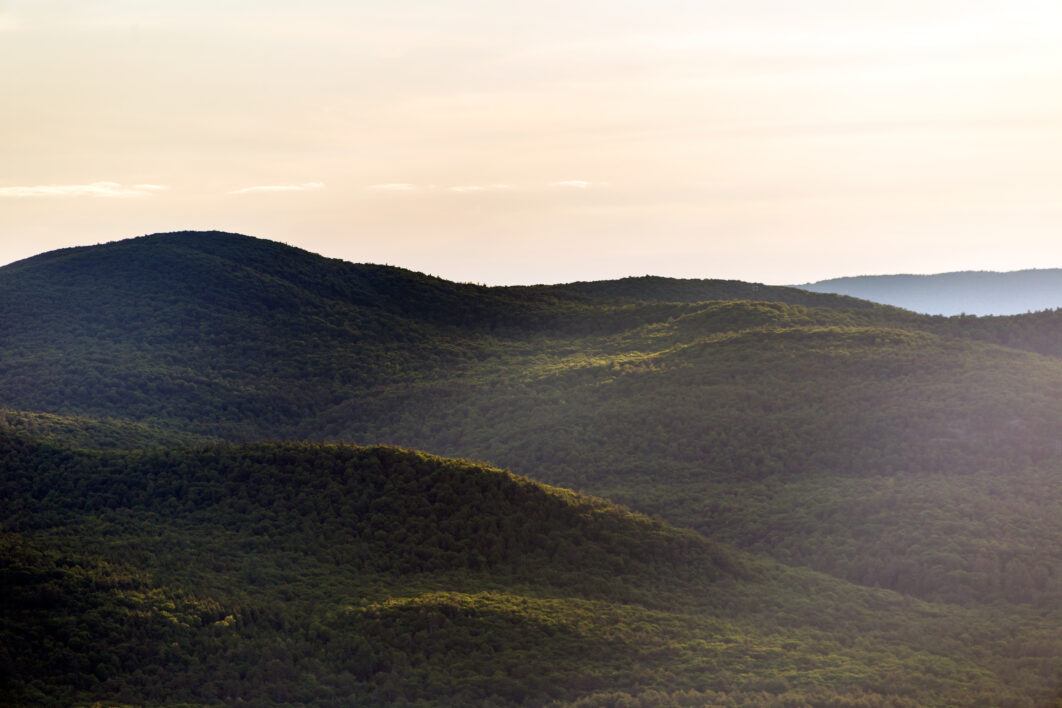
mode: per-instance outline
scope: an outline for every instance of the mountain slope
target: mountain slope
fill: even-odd
[[[1047,313],[1010,318],[937,318],[820,295],[835,308],[745,301],[662,302],[700,294],[742,295],[755,285],[647,278],[532,288],[489,288],[456,284],[392,268],[346,264],[259,239],[219,233],[179,233],[51,253],[0,269],[0,404],[25,410],[126,419],[167,434],[247,439],[286,437],[384,442],[493,461],[552,483],[587,489],[789,562],[811,565],[850,580],[950,601],[1005,599],[1045,604],[1062,594],[1054,526],[1062,417],[1062,370],[1058,359],[1015,350],[1014,346],[1061,354],[1062,320]],[[914,515],[883,510],[922,508],[922,489],[935,489],[942,513]],[[1000,474],[1015,479],[1012,489],[1035,488],[1035,498],[1003,494],[995,487]],[[949,502],[956,489],[980,511],[972,522]],[[873,510],[860,500],[881,498],[880,479],[900,485]]]
[[[146,424],[116,419],[103,420],[76,416],[63,416],[52,414],[0,409],[0,435],[31,437],[44,442],[77,448],[104,449],[133,449],[213,443],[219,440],[204,436],[160,428]]]
[[[782,286],[774,286],[738,281],[695,279],[679,279],[654,276],[644,276],[605,281],[581,282],[544,286],[514,286],[503,290],[527,297],[547,295],[577,299],[582,301],[609,304],[648,302],[697,303],[709,301],[767,301],[812,307],[858,309],[872,309],[875,305],[864,300]]]
[[[0,269],[0,404],[15,409],[148,421],[207,435],[244,438],[287,434],[317,409],[365,394],[367,389],[387,383],[438,377],[496,354],[499,340],[611,333],[669,317],[689,306],[668,303],[600,304],[560,287],[516,289],[462,285],[391,267],[348,264],[273,242],[219,232],[189,232],[150,236],[98,246],[51,252]],[[848,302],[832,296],[812,296],[825,303]]]
[[[610,705],[619,700],[724,705],[800,703],[920,705],[968,700],[1021,706],[1051,693],[1062,643],[1040,616],[993,616],[931,605],[738,556],[700,537],[627,512],[606,502],[547,487],[495,470],[396,449],[280,444],[108,453],[65,450],[14,436],[0,438],[3,495],[0,629],[9,700],[43,705],[90,701],[163,704],[292,703],[326,705],[381,704]]]
[[[589,490],[789,562],[816,567],[856,581],[950,601],[1012,599],[1050,604],[1062,598],[1057,513],[1062,502],[1062,438],[1062,360],[908,329],[804,326],[721,332],[647,354],[623,353],[580,358],[556,356],[551,366],[541,354],[532,377],[453,380],[398,388],[357,405],[333,410],[311,428],[343,438],[384,440],[498,461],[549,482]],[[935,551],[947,555],[947,564],[933,561]]]
[[[371,382],[400,377],[462,356],[465,341],[375,305],[359,304],[387,299],[386,286],[374,287],[374,276],[387,269],[357,269],[262,240],[212,234],[181,234],[170,238],[150,237],[89,249],[73,249],[14,264],[0,271],[1,317],[6,353],[3,362],[4,399],[26,409],[174,421],[181,427],[236,436],[263,434],[299,417],[327,387],[351,394]]]
[[[597,284],[484,289],[394,269],[330,261],[293,248],[224,233],[164,235],[49,254],[0,269],[0,407],[48,413],[7,413],[0,435],[23,441],[22,472],[0,503],[42,568],[66,553],[81,578],[105,561],[177,607],[189,593],[236,616],[252,604],[301,628],[298,651],[284,653],[281,665],[332,677],[328,695],[289,675],[280,684],[316,696],[623,702],[608,692],[732,692],[750,702],[756,681],[808,701],[812,686],[898,703],[996,703],[1048,689],[1060,664],[1053,640],[1062,596],[1062,319],[1058,312],[1001,318],[937,317],[779,288],[771,298],[818,298],[827,306],[696,297],[743,296],[756,286],[717,282],[628,279]],[[747,550],[828,573],[840,580],[745,558],[746,577],[720,561],[700,559],[716,572],[709,592],[667,546],[646,545],[647,526],[623,527],[616,539],[582,549],[580,539],[601,534],[563,514],[521,521],[525,502],[539,511],[519,485],[465,504],[460,512],[399,470],[412,496],[360,491],[336,462],[343,447],[210,448],[216,452],[98,450],[195,444],[204,438],[354,440],[428,449],[514,468],[520,475],[609,497]],[[377,637],[383,664],[364,652],[361,674],[314,653],[316,621],[341,636],[342,607],[363,596],[373,612],[360,616],[356,632]],[[504,627],[502,677],[473,672],[440,680],[468,645],[445,634],[438,655],[432,645],[434,612],[457,619],[462,636],[487,637]],[[577,673],[522,672],[513,607],[529,607],[542,656],[587,656]],[[726,628],[752,642],[635,629],[642,624]],[[915,685],[898,692],[867,655],[874,644],[896,647],[883,661]],[[587,640],[557,650],[546,620],[550,612],[570,613],[569,634]],[[255,647],[256,658],[281,640],[254,623],[237,639],[217,640]],[[620,654],[608,650],[612,609],[630,631]],[[252,689],[230,673],[216,680],[217,701]],[[414,472],[439,481],[434,464],[409,463]],[[387,518],[418,519],[392,535]],[[822,609],[807,597],[832,597],[840,604]],[[842,641],[835,632],[868,638],[869,644]],[[410,629],[394,635],[385,628],[397,622]]]
[[[845,277],[796,286],[800,289],[820,293],[840,294],[928,314],[953,315],[1012,315],[1062,307],[1062,269],[1039,269],[1008,272],[970,271],[923,275],[892,275]]]

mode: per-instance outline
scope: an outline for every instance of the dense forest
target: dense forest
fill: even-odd
[[[759,560],[607,502],[532,482],[503,471],[393,448],[298,444],[217,445],[124,452],[77,450],[5,434],[0,449],[4,469],[0,629],[4,636],[3,669],[13,701],[37,705],[86,702],[230,704],[235,701],[336,705],[371,703],[617,705],[747,705],[806,704],[911,706],[973,698],[994,705],[1030,705],[1051,695],[1062,642],[1031,609],[1006,616],[933,605]]]
[[[15,703],[321,703],[557,705],[1044,705],[1062,682],[1062,376],[1062,310],[1007,317],[931,317],[847,297],[739,282],[640,277],[594,283],[497,288],[455,283],[402,269],[326,259],[282,244],[220,232],[184,232],[52,252],[0,268],[0,517],[4,606],[1,670]],[[402,448],[488,463],[459,462]]]

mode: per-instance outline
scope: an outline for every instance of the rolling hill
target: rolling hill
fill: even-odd
[[[391,267],[353,264],[327,259],[282,244],[233,234],[191,232],[150,236],[98,246],[52,252],[0,268],[0,402],[8,408],[160,422],[202,434],[238,438],[286,435],[321,408],[356,398],[381,385],[444,376],[496,355],[505,341],[553,335],[567,338],[614,333],[680,313],[693,305],[647,300],[629,303],[633,284],[620,281],[616,287],[627,294],[619,303],[603,302],[598,287],[489,288],[458,284]],[[670,289],[650,278],[641,285],[656,293],[744,293],[753,287],[718,281],[678,282]],[[775,287],[767,290],[777,297],[841,305],[850,300]]]
[[[392,448],[280,443],[91,453],[8,434],[0,438],[3,514],[0,536],[0,634],[8,702],[64,706],[72,703],[231,704],[609,705],[636,700],[645,705],[757,705],[800,704],[912,706],[965,700],[1020,706],[1052,695],[1062,641],[1032,613],[998,616],[921,602],[744,556],[693,534],[632,513],[608,502],[552,488],[494,469]]]
[[[1062,415],[1062,360],[924,332],[878,328],[794,327],[720,334],[650,355],[580,358],[516,382],[496,379],[432,382],[405,387],[354,408],[343,407],[313,428],[353,439],[398,441],[436,451],[499,461],[551,483],[589,490],[789,563],[810,566],[856,582],[887,587],[931,599],[961,602],[1007,599],[1052,606],[1060,600],[1057,517],[1062,508],[1059,425]]]
[[[1062,311],[1008,317],[933,317],[835,295],[733,282],[654,278],[490,289],[388,267],[332,261],[282,244],[219,232],[160,234],[85,249],[65,249],[0,268],[0,437],[6,442],[2,525],[26,565],[61,588],[99,585],[101,614],[124,611],[127,593],[113,589],[128,579],[148,605],[144,618],[227,609],[213,622],[209,642],[197,630],[174,640],[148,622],[145,646],[189,642],[173,691],[209,661],[214,643],[289,668],[275,688],[257,694],[246,670],[211,678],[214,693],[174,693],[187,703],[247,694],[262,702],[426,700],[610,706],[635,696],[665,704],[1044,705],[1057,685],[1062,633]],[[126,671],[137,662],[118,654],[92,682],[81,663],[50,694],[45,675],[18,688],[62,701],[121,697],[116,685],[132,686],[130,703],[160,674]],[[282,627],[309,638],[316,621],[330,636],[359,636],[394,662],[364,661],[351,679],[314,648],[305,667],[290,652],[271,655]],[[430,647],[438,611],[491,648],[448,679],[437,678],[457,657],[444,631],[441,657]],[[410,446],[455,458],[483,459],[524,477],[392,449],[306,443],[231,444],[282,439]],[[465,488],[440,495],[414,478],[498,480],[504,499],[473,500]],[[374,509],[380,484],[359,487],[373,456],[408,461],[387,468],[405,482]],[[247,605],[288,621],[252,625],[237,640],[213,625]],[[535,617],[535,671],[522,671],[511,629]],[[363,593],[377,623],[351,625],[336,604]],[[84,614],[50,590],[27,601],[35,612]],[[589,643],[555,645],[547,617],[570,617],[570,631]],[[537,483],[577,489],[658,517],[657,522]],[[717,643],[707,628],[748,633],[749,641]],[[410,634],[377,636],[380,625],[410,621]],[[304,685],[302,675],[329,676],[327,689]],[[581,656],[571,676],[549,666]],[[415,529],[391,534],[396,527],[425,514]],[[615,616],[619,635],[593,618]]]

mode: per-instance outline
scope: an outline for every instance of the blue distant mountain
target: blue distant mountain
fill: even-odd
[[[927,275],[891,275],[844,277],[795,286],[813,292],[842,294],[927,314],[954,315],[1008,315],[1052,309],[1062,307],[1062,269],[1035,269],[1006,272],[982,271],[966,271]]]

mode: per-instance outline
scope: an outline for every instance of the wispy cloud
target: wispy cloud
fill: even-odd
[[[0,187],[0,197],[17,198],[48,197],[142,197],[168,188],[162,185],[140,184],[129,186],[114,182],[97,182],[83,185],[49,185]]]
[[[264,192],[298,192],[322,189],[326,186],[321,182],[309,182],[305,183],[292,185],[271,185],[251,186],[238,189],[231,191],[230,194],[242,194]]]
[[[538,185],[501,183],[446,185],[407,183],[383,183],[366,186],[367,190],[378,192],[401,194],[466,194],[471,195],[480,194],[526,192],[538,192],[544,189],[554,189],[578,191],[607,186],[608,182],[592,182],[584,180],[566,180],[536,184]]]
[[[508,191],[514,189],[514,185],[501,183],[483,184],[473,184],[446,186],[434,184],[394,183],[369,185],[367,189],[375,191],[392,192],[440,192],[463,193],[478,193]]]
[[[414,191],[418,186],[410,183],[384,183],[382,184],[369,185],[368,189],[378,191]]]
[[[489,184],[485,185],[468,185],[452,186],[447,188],[448,191],[462,193],[488,192],[497,191],[507,191],[513,189],[512,185],[506,184]]]

